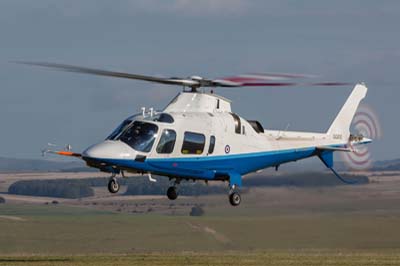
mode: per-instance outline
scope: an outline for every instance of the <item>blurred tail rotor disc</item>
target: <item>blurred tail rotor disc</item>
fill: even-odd
[[[361,104],[358,109],[354,117],[352,124],[352,131],[359,135],[369,138],[373,140],[379,140],[382,136],[382,131],[377,114],[373,110],[372,108],[365,104]],[[345,153],[341,153],[342,158],[348,168],[355,170],[364,170],[368,169],[372,166],[373,160],[372,156],[367,145],[361,145],[355,147],[354,152]]]

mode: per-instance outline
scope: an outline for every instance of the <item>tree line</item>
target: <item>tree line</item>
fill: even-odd
[[[108,182],[108,177],[100,178],[70,179],[44,180],[32,180],[18,181],[14,183],[9,187],[8,192],[12,194],[38,196],[56,197],[65,198],[77,198],[93,196],[94,194],[93,187],[106,187]],[[279,175],[267,176],[265,174],[254,175],[243,178],[243,187],[242,191],[244,192],[253,187],[275,187],[280,186],[303,187],[321,187],[343,185],[343,183],[330,173],[312,172],[307,173],[283,174]],[[173,184],[168,178],[162,177],[156,177],[157,182],[149,182],[148,178],[143,176],[137,176],[126,179],[119,178],[120,185],[127,186],[126,195],[164,195],[169,186]],[[182,181],[179,187],[179,195],[194,196],[213,194],[227,193],[228,182],[223,185],[212,185],[222,183],[218,182],[210,182],[210,186],[201,181],[193,182],[189,181]],[[360,185],[369,183],[368,177],[359,175],[355,176],[344,174],[343,178],[354,180]]]

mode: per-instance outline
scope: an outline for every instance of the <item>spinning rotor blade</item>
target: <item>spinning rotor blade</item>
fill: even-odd
[[[281,80],[305,78],[312,78],[317,76],[300,74],[276,73],[252,74],[233,76],[220,79],[206,79],[196,76],[192,76],[188,78],[166,78],[128,73],[111,71],[99,69],[83,67],[71,65],[54,63],[40,62],[14,61],[14,63],[50,68],[70,72],[80,73],[103,76],[140,80],[164,84],[171,85],[178,85],[190,87],[194,90],[200,87],[246,87],[265,86],[269,87],[286,86],[338,86],[349,85],[352,83],[332,82],[305,83],[291,82],[285,82]]]
[[[98,69],[83,67],[64,64],[51,63],[41,62],[35,62],[17,61],[14,63],[36,66],[51,68],[65,71],[70,72],[89,74],[103,76],[122,78],[140,80],[172,85],[177,85],[194,86],[198,85],[198,82],[193,80],[176,78],[164,78],[127,73],[110,71]]]
[[[248,82],[265,80],[274,81],[293,79],[312,78],[318,77],[314,75],[300,74],[278,73],[251,73],[249,74],[243,74],[235,76],[227,77],[226,77],[221,80],[228,80],[236,82]]]
[[[299,74],[277,73],[267,73],[265,74],[249,74],[234,76],[223,78],[217,81],[224,82],[228,81],[236,85],[236,87],[266,86],[302,86],[300,85],[309,86],[340,86],[351,85],[351,83],[339,82],[317,82],[313,83],[295,82],[285,82],[281,80],[295,79],[314,78],[318,76],[313,75]]]
[[[296,86],[345,86],[350,85],[353,83],[343,82],[328,82],[306,83],[284,82],[244,82],[240,83],[236,82],[230,82],[230,84],[228,80],[219,80],[215,82],[215,87],[275,87]]]

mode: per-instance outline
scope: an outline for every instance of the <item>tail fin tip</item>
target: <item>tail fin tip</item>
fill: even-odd
[[[350,126],[354,116],[360,103],[362,99],[364,99],[367,93],[368,88],[366,87],[365,83],[358,83],[356,85],[348,98],[333,122],[330,127],[327,133],[328,135],[332,135],[337,138],[344,139],[348,139],[350,135]]]

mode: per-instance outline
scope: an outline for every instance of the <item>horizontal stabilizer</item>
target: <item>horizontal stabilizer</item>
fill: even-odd
[[[326,146],[320,146],[315,148],[318,150],[322,151],[326,150],[324,151],[334,151],[349,152],[353,152],[353,150],[349,148],[338,147]]]

